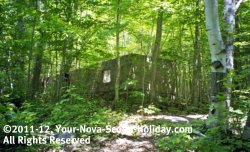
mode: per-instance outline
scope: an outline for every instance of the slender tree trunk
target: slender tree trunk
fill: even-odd
[[[58,50],[56,47],[56,71],[55,69],[56,77],[56,81],[55,79],[56,83],[56,87],[55,85],[56,89],[55,94],[55,98],[58,99],[59,95],[59,90],[60,92],[59,88],[59,85],[60,81],[59,83],[60,76],[60,72],[58,75],[58,70],[59,68],[58,63],[58,59],[59,53],[58,55]],[[58,39],[58,36],[56,35],[55,41],[59,40]]]
[[[67,49],[73,50],[73,45],[74,47],[73,40],[70,39],[74,37],[67,37],[69,38],[64,38],[63,43],[62,52],[61,57],[62,57],[61,61],[60,70],[59,79],[56,80],[58,81],[57,84],[58,84],[57,87],[57,100],[59,100],[64,90],[63,88],[68,89],[70,84],[70,77],[69,72],[71,67],[72,61],[73,63],[73,58],[68,56],[67,55],[68,52]],[[73,1],[69,1],[70,4],[67,8],[64,13],[66,17],[66,20],[68,23],[73,16],[74,14],[74,12],[72,12],[71,3]],[[76,9],[76,4],[75,7]]]
[[[233,59],[234,41],[233,34],[235,26],[235,18],[236,8],[234,0],[224,0],[224,12],[225,28],[226,39],[225,41],[226,59],[226,69],[228,74],[233,68],[234,62],[233,64]],[[231,89],[230,84],[232,84],[232,78],[230,77],[227,81],[229,87],[227,87],[227,92],[226,99],[228,109],[230,107],[231,93]]]
[[[45,34],[42,30],[41,33],[40,42],[37,43],[37,50],[35,60],[35,64],[33,70],[33,75],[31,83],[30,92],[29,98],[33,99],[35,95],[38,90],[39,90],[40,86],[40,78],[42,67],[42,63],[44,51],[44,36]],[[36,0],[35,2],[36,8],[41,14],[43,11],[43,6],[41,1],[40,0]],[[35,27],[35,21],[34,19],[34,24],[33,29],[34,27],[33,31],[34,33]],[[39,22],[42,18],[40,15],[39,20]],[[34,36],[33,34],[32,37],[34,37]],[[33,42],[34,40],[34,38],[33,38]],[[31,53],[30,55],[32,55]]]
[[[38,43],[37,46],[38,49],[35,60],[35,65],[33,71],[33,76],[31,86],[31,91],[30,98],[34,98],[35,95],[38,90],[39,90],[40,86],[40,77],[42,68],[43,52],[44,54],[43,45],[44,44]]]
[[[226,53],[224,43],[222,39],[219,23],[218,10],[218,5],[217,0],[205,0],[205,7],[206,27],[207,33],[210,51],[211,55],[212,63],[211,69],[212,73],[211,84],[211,102],[212,104],[210,108],[210,114],[207,122],[207,126],[210,127],[220,126],[224,128],[227,124],[226,106],[224,100],[221,101],[221,96],[225,95],[226,90],[225,89],[222,82],[226,75]]]
[[[116,101],[119,100],[119,94],[120,78],[121,65],[120,60],[120,37],[119,39],[120,35],[120,16],[121,18],[120,10],[120,6],[121,0],[117,0],[117,6],[116,27],[117,28],[116,31],[116,49],[117,65],[117,72],[115,84],[115,99]]]
[[[28,96],[30,89],[31,72],[31,64],[33,52],[34,39],[35,29],[36,18],[33,19],[32,33],[31,38],[31,42],[29,51],[28,56],[28,72],[27,83],[27,87],[26,96]]]
[[[146,70],[146,62],[148,54],[147,54],[146,58],[143,59],[143,68],[142,83],[142,95],[141,108],[144,108],[145,96],[146,95],[145,90],[145,84]],[[141,37],[140,47],[142,52],[143,52],[143,44],[142,39]],[[140,113],[143,115],[143,112]]]
[[[8,50],[8,58],[6,67],[7,67],[6,73],[8,76],[8,84],[9,88],[13,91],[14,87],[13,89],[13,85],[12,70],[11,71],[12,63],[12,54],[10,50]]]
[[[156,37],[153,51],[152,52],[152,64],[151,75],[151,79],[150,88],[151,86],[150,95],[150,101],[153,102],[156,100],[157,96],[156,88],[157,86],[156,82],[157,68],[157,61],[159,57],[160,53],[160,49],[162,34],[162,23],[163,15],[163,11],[161,8],[158,13],[157,24],[156,33]]]
[[[16,49],[16,50],[20,51],[19,62],[20,70],[23,72],[19,73],[18,72],[18,77],[16,79],[16,84],[14,89],[18,90],[20,92],[25,93],[25,62],[25,53],[26,48],[24,44],[17,44]],[[17,27],[16,32],[17,40],[23,40],[25,35],[25,24],[24,20],[22,16],[20,16],[19,18],[18,16]]]
[[[191,100],[192,104],[193,104],[197,105],[199,100],[200,84],[201,71],[200,58],[200,30],[199,23],[198,21],[200,12],[199,8],[200,0],[196,0],[196,21],[197,19],[195,26],[195,40],[194,49],[193,66],[193,70],[191,94]]]
[[[62,52],[62,56],[61,54],[62,58],[60,67],[60,71],[59,76],[57,80],[57,85],[58,83],[57,88],[57,97],[56,95],[57,100],[59,100],[61,95],[61,89],[63,85],[65,73],[65,61],[66,47],[67,49],[66,42],[67,44],[66,37],[63,42]]]
[[[243,139],[250,141],[250,110],[249,110],[247,119],[246,124],[244,128],[243,135]]]

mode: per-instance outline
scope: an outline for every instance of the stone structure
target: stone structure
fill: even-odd
[[[83,69],[78,69],[70,72],[71,84],[81,88],[80,89],[86,94],[89,94],[93,96],[99,96],[108,99],[113,99],[114,95],[115,82],[116,78],[117,70],[117,59],[113,59],[106,61],[100,63],[100,64],[96,65]],[[129,55],[125,55],[120,58],[121,66],[120,89],[121,94],[127,93],[133,91],[138,91],[148,96],[150,89],[150,68],[152,65],[150,58],[146,56],[134,54]],[[170,94],[173,87],[171,89],[171,77],[173,76],[172,69],[173,62],[167,61],[160,58],[158,62],[156,82],[157,88],[156,90],[158,95],[164,97],[168,96]]]

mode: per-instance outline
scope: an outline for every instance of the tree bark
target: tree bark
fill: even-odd
[[[36,44],[37,50],[35,60],[35,64],[33,70],[33,75],[31,83],[31,87],[30,96],[29,96],[31,99],[34,98],[36,93],[39,89],[41,83],[40,82],[40,78],[42,67],[42,63],[44,51],[44,38],[45,32],[41,30],[40,32],[41,36],[40,38],[40,42],[37,42],[37,46]],[[36,6],[37,10],[41,13],[43,12],[43,6],[41,1],[39,0],[36,1]],[[39,21],[43,19],[42,18],[40,15]]]
[[[152,52],[152,67],[151,72],[150,93],[150,101],[153,102],[157,99],[156,84],[157,67],[157,61],[159,57],[160,53],[160,49],[162,34],[162,23],[163,15],[163,11],[161,8],[158,13],[157,23],[156,34],[155,42],[153,51]]]
[[[57,100],[59,100],[61,95],[61,89],[63,85],[65,73],[65,56],[67,47],[67,43],[66,38],[63,40],[63,44],[61,58],[62,56],[60,68],[59,75],[57,79],[57,92],[56,96]]]
[[[233,34],[235,26],[235,19],[236,7],[234,1],[235,0],[225,0],[224,3],[224,11],[225,28],[225,32],[226,38],[225,42],[226,58],[226,68],[228,74],[231,70],[232,70],[234,65],[233,60],[234,41]],[[227,90],[226,100],[228,109],[230,107],[231,97],[231,91],[230,84],[232,84],[232,77],[229,77],[227,81],[228,85]]]
[[[40,86],[40,78],[42,66],[43,54],[44,50],[43,52],[43,44],[38,43],[37,46],[38,49],[35,60],[35,65],[33,71],[33,76],[31,85],[31,89],[30,93],[31,91],[30,97],[31,99],[34,98],[35,95],[38,90],[39,90]]]
[[[205,7],[206,27],[207,33],[209,46],[211,55],[212,64],[211,69],[212,73],[211,80],[211,102],[212,104],[210,108],[210,112],[207,123],[207,127],[211,127],[220,126],[223,128],[227,125],[226,105],[222,97],[225,93],[225,87],[224,87],[222,82],[226,75],[226,66],[227,68],[226,59],[226,53],[224,43],[222,39],[219,22],[218,11],[218,4],[217,0],[205,0]]]
[[[31,66],[33,51],[34,37],[35,33],[36,17],[34,17],[33,21],[32,30],[31,39],[30,48],[28,54],[28,73],[27,82],[27,86],[26,97],[28,96],[30,89],[31,72]]]
[[[232,79],[230,76],[227,80],[227,88],[225,89],[221,83],[225,77],[226,74],[230,73],[234,66],[233,61],[233,52],[234,48],[233,41],[233,35],[235,24],[235,14],[240,5],[244,1],[240,0],[239,1],[229,0],[224,0],[224,10],[223,10],[225,25],[225,43],[222,41],[219,24],[218,13],[218,7],[217,0],[205,0],[205,8],[206,24],[208,36],[209,45],[211,53],[212,59],[212,95],[211,97],[213,105],[210,116],[213,117],[213,115],[217,114],[218,119],[210,119],[208,124],[211,126],[222,124],[223,127],[227,121],[228,116],[226,113],[230,106],[231,95],[231,91],[230,84],[232,83]],[[226,103],[218,102],[218,96],[221,92],[226,98]]]
[[[200,92],[200,83],[201,73],[200,56],[200,30],[199,23],[198,21],[200,12],[199,8],[200,0],[196,0],[196,12],[195,17],[196,15],[195,33],[194,51],[193,64],[193,74],[192,79],[191,100],[192,104],[193,104],[197,105],[199,100]]]
[[[115,85],[115,101],[119,100],[119,95],[120,79],[121,64],[120,62],[120,37],[119,39],[120,35],[120,16],[121,18],[120,10],[120,6],[121,0],[117,0],[117,7],[116,22],[116,49],[117,65],[117,71]]]
[[[23,44],[17,44],[16,46],[16,50],[20,51],[19,61],[20,71],[24,71],[17,74],[18,75],[16,79],[17,79],[16,86],[14,89],[18,90],[20,92],[24,93],[25,91],[25,56],[26,50],[24,42]],[[17,37],[16,36],[17,40],[23,40],[25,35],[26,30],[25,27],[25,22],[22,16],[21,16],[19,17],[18,17],[16,33]]]
[[[243,139],[250,141],[250,110],[249,110],[246,124],[244,128],[243,135]]]

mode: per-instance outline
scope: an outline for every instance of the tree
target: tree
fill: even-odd
[[[153,102],[156,100],[157,94],[156,78],[157,72],[157,61],[159,57],[160,53],[161,40],[162,36],[162,26],[163,14],[163,10],[161,7],[158,11],[157,23],[156,32],[154,47],[152,51],[152,65],[151,74],[150,91],[150,101]]]
[[[116,19],[116,49],[117,65],[117,71],[115,85],[115,99],[116,101],[119,100],[119,95],[120,79],[120,73],[121,69],[120,58],[120,47],[119,49],[120,45],[120,16],[121,18],[120,10],[120,6],[121,0],[117,0],[117,4]]]
[[[200,15],[199,17],[200,11],[199,7],[200,3],[200,0],[196,0],[196,4],[195,17],[196,17],[195,30],[194,54],[193,61],[193,70],[191,92],[191,102],[196,105],[199,104],[198,102],[200,94],[200,87],[201,67],[200,50],[201,52],[200,39],[200,30],[199,21]]]
[[[40,85],[40,77],[42,72],[43,60],[45,46],[44,48],[45,44],[46,46],[45,39],[46,31],[42,28],[40,28],[39,31],[39,36],[40,34],[39,40],[36,44],[35,62],[35,64],[33,70],[33,75],[31,83],[31,89],[29,97],[33,99],[37,91],[39,91]],[[44,8],[42,2],[38,0],[36,5],[37,5],[39,12],[42,13]],[[39,21],[43,19],[41,15]]]
[[[248,111],[248,115],[245,127],[244,128],[243,135],[243,139],[250,140],[250,111]]]
[[[218,4],[217,0],[205,0],[205,5],[206,27],[207,33],[212,62],[211,71],[212,69],[211,86],[211,100],[212,104],[211,106],[209,118],[207,123],[208,127],[220,126],[225,129],[227,128],[227,120],[228,116],[227,113],[230,106],[230,86],[226,88],[223,83],[226,78],[227,74],[233,69],[233,37],[235,18],[235,14],[240,5],[242,1],[241,0],[236,3],[232,0],[224,0],[224,9],[225,31],[226,41],[223,41],[219,21],[218,8]],[[227,82],[230,84],[233,78],[229,78]]]

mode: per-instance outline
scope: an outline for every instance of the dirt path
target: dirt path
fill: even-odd
[[[138,129],[138,126],[142,126],[141,122],[147,120],[166,120],[166,122],[181,123],[189,123],[194,119],[206,119],[208,115],[196,115],[176,116],[160,115],[148,116],[132,115],[122,120],[117,127],[122,129],[122,132],[118,134],[116,138],[111,139],[102,137],[98,138],[95,142],[90,145],[86,145],[84,146],[76,144],[77,145],[72,145],[66,148],[65,151],[73,151],[96,152],[152,152],[157,151],[156,147],[155,146],[155,138],[150,132],[146,132],[146,133],[141,130]]]

